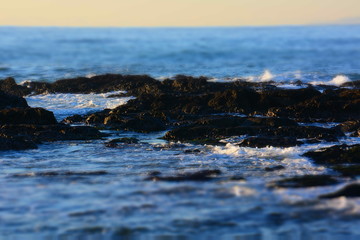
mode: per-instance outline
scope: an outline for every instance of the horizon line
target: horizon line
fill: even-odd
[[[303,27],[332,26],[349,26],[360,25],[360,23],[316,23],[314,24],[290,24],[268,25],[212,25],[206,26],[208,25],[188,26],[184,25],[174,26],[165,26],[167,25],[161,26],[110,26],[112,25],[106,26],[107,25],[101,26],[86,26],[80,25],[76,26],[68,25],[0,25],[0,27],[27,28],[242,28],[255,27],[253,28],[260,27],[258,28],[265,27]]]

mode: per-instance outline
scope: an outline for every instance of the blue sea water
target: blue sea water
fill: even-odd
[[[360,79],[360,25],[337,26],[254,27],[190,28],[71,28],[49,27],[0,27],[0,78],[11,76],[15,78],[20,82],[24,80],[35,80],[52,81],[62,78],[107,73],[136,74],[148,74],[154,77],[169,77],[177,74],[202,75],[218,78],[233,78],[259,76],[266,70],[271,72],[274,79],[283,81],[298,79],[305,81],[328,81],[338,75],[345,75],[354,80]]]
[[[285,239],[302,240],[321,239],[336,240],[360,238],[360,198],[340,198],[319,201],[318,196],[341,188],[345,184],[331,186],[297,189],[271,189],[267,185],[275,180],[298,175],[334,173],[324,167],[315,165],[302,154],[308,151],[343,143],[349,144],[360,143],[360,138],[344,136],[339,142],[306,144],[297,147],[283,148],[268,147],[264,148],[240,147],[236,145],[237,138],[227,140],[227,145],[215,146],[176,143],[159,139],[165,132],[148,134],[120,131],[104,131],[111,135],[103,140],[57,142],[40,144],[38,149],[23,151],[0,151],[0,240],[47,239],[149,239],[164,240],[193,239],[270,240]],[[19,82],[26,80],[51,82],[61,78],[80,76],[90,76],[103,73],[148,74],[157,78],[169,77],[177,74],[202,75],[222,79],[245,78],[249,80],[266,78],[285,82],[299,79],[305,82],[328,82],[335,78],[337,82],[360,79],[360,25],[347,26],[248,27],[230,28],[37,28],[0,27],[0,79],[11,76]],[[126,103],[131,98],[107,98],[108,94],[53,94],[26,96],[29,106],[46,108],[53,111],[58,120],[70,115],[96,111]],[[202,169],[218,169],[222,171],[221,179],[207,182],[156,182],[145,180],[150,172],[159,171],[166,176]],[[103,144],[111,138],[135,137],[141,140],[136,144],[121,144],[116,148],[108,148]],[[264,168],[282,165],[285,169],[268,173]],[[247,180],[226,180],[232,177],[243,177]],[[338,123],[326,123],[319,126],[332,127]],[[343,180],[349,182],[360,182],[358,178]],[[105,174],[95,174],[100,171]]]

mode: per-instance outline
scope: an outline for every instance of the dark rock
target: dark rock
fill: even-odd
[[[37,147],[37,145],[32,141],[26,140],[20,137],[12,138],[2,137],[0,133],[0,151],[11,150],[17,150],[36,149]]]
[[[218,140],[233,136],[247,135],[251,136],[266,137],[286,137],[290,139],[317,138],[325,141],[329,139],[332,141],[339,136],[343,136],[343,134],[333,129],[322,128],[318,127],[302,126],[277,127],[261,126],[247,126],[227,127],[227,125],[219,127],[211,125],[197,125],[194,124],[177,128],[170,131],[165,134],[164,139],[170,140],[185,141],[196,141],[204,139],[213,140]]]
[[[322,94],[309,99],[303,101],[297,104],[284,107],[275,107],[268,110],[267,116],[276,117],[293,117],[305,122],[312,121],[316,119],[322,119],[322,121],[335,122],[340,122],[352,120],[356,120],[360,118],[360,89],[338,89],[336,90],[327,90]]]
[[[101,171],[79,171],[81,172],[73,171],[52,171],[38,172],[20,173],[12,175],[14,177],[57,177],[76,176],[94,176],[107,175],[108,173],[109,172],[105,171],[99,170]]]
[[[215,177],[221,174],[221,170],[201,170],[201,171],[179,174],[175,176],[153,176],[147,179],[147,180],[158,181],[169,181],[173,182],[186,181],[206,181],[211,180]]]
[[[318,198],[325,199],[341,197],[350,197],[348,198],[355,197],[360,197],[360,184],[356,183],[355,183],[348,185],[333,193],[326,194],[318,196],[320,197]]]
[[[14,79],[10,77],[3,80],[0,80],[0,91],[2,91],[8,94],[10,94],[18,97],[22,97],[30,94],[31,92],[32,91],[28,88],[24,86],[18,85],[16,84],[15,79]]]
[[[241,181],[245,180],[245,178],[241,176],[233,176],[228,179],[230,181]]]
[[[188,149],[183,152],[186,154],[196,154],[202,152],[198,149]]]
[[[269,184],[269,187],[280,188],[300,188],[309,187],[324,186],[336,184],[339,182],[333,177],[328,175],[304,175],[306,176],[301,176],[290,178],[282,179],[278,181],[273,182]]]
[[[311,158],[315,163],[320,164],[324,164],[331,165],[335,164],[354,163],[360,163],[360,144],[356,144],[358,145],[350,145],[352,146],[344,145],[339,145],[327,148],[323,148],[315,151],[310,151],[304,154],[303,156]]]
[[[360,130],[360,120],[353,120],[351,121],[347,121],[342,123],[337,126],[337,127],[341,129],[341,131],[346,132],[352,132]]]
[[[85,140],[100,139],[106,135],[101,133],[96,129],[91,127],[85,126],[79,126],[73,127],[63,124],[43,125],[17,124],[19,125],[4,125],[0,126],[0,136],[9,137],[7,138],[18,137],[22,137],[27,140],[39,143],[42,142],[48,142],[70,140]]]
[[[347,82],[342,84],[341,87],[351,87],[360,88],[360,80],[355,80],[357,81],[353,81]]]
[[[25,108],[29,106],[28,105],[25,99],[21,97],[16,96],[7,94],[4,92],[0,91],[0,109],[9,108],[14,108],[21,107]]]
[[[41,108],[13,108],[9,109],[4,109],[0,110],[0,124],[35,124],[39,125],[52,124],[56,124],[57,122],[52,112],[46,110]]]
[[[351,177],[360,176],[360,165],[335,165],[337,166],[333,166],[332,169],[340,173],[344,176]]]
[[[72,116],[67,117],[60,122],[70,124],[76,123],[80,123],[85,121],[85,117],[84,117],[80,115],[77,114]]]
[[[288,137],[251,137],[244,139],[241,143],[237,144],[240,145],[238,146],[263,148],[268,146],[279,147],[288,147],[297,146],[303,144],[303,142],[299,141],[296,140],[296,138]]]
[[[113,139],[108,142],[105,143],[105,146],[108,147],[112,148],[113,147],[117,147],[118,145],[118,143],[131,144],[136,144],[140,141],[138,139],[134,138],[116,138],[118,139]]]
[[[264,170],[268,172],[272,172],[281,170],[285,169],[285,167],[281,165],[277,165],[277,166],[270,167],[266,167]]]

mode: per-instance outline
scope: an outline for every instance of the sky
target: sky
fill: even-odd
[[[0,25],[31,26],[112,26],[116,27],[149,26],[153,27],[162,26],[257,26],[280,25],[294,25],[348,23],[360,23],[360,0],[0,0]]]

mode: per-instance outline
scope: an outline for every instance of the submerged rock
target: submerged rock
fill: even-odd
[[[118,139],[113,139],[105,143],[105,146],[108,147],[112,148],[113,147],[117,147],[118,145],[118,143],[131,144],[136,144],[140,141],[136,138],[116,138]]]
[[[250,137],[245,139],[240,143],[236,145],[246,147],[252,147],[263,148],[268,146],[279,147],[290,147],[297,146],[302,144],[304,143],[295,139],[297,138],[289,137]]]
[[[341,197],[350,197],[348,198],[355,197],[360,197],[360,184],[358,183],[354,183],[348,185],[333,193],[326,194],[318,196],[320,197],[318,198],[325,199]]]
[[[300,188],[309,187],[324,186],[336,184],[338,183],[338,180],[333,177],[334,176],[326,175],[307,175],[303,176],[299,176],[291,178],[282,179],[271,183],[267,186],[274,188]]]
[[[337,165],[332,167],[330,167],[334,170],[340,173],[344,176],[352,177],[359,176],[360,176],[360,165]]]
[[[360,163],[360,144],[355,144],[357,145],[339,145],[327,148],[323,148],[318,150],[306,152],[303,156],[311,158],[315,163],[320,164],[333,165],[333,164],[356,163]]]
[[[147,179],[147,180],[158,181],[171,181],[175,182],[184,181],[208,181],[221,174],[221,170],[203,170],[199,171],[180,174],[173,176],[161,176],[161,175],[157,173],[157,174],[148,178]]]

